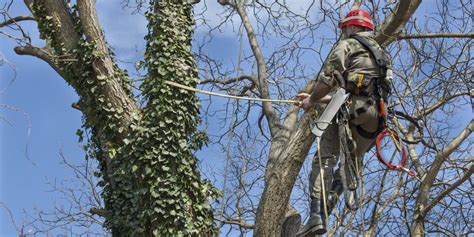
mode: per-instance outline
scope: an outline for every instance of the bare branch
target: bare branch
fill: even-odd
[[[32,16],[18,16],[7,20],[3,22],[0,22],[0,28],[11,24],[14,24],[21,21],[33,20],[33,21],[36,19]]]
[[[255,88],[257,84],[257,80],[255,76],[253,75],[243,75],[236,78],[225,80],[210,79],[204,80],[201,81],[200,84],[211,84],[214,86],[218,87],[219,89],[229,91],[227,90],[235,91],[235,86],[230,84],[237,83],[243,80],[247,80],[251,82],[249,83],[251,84],[243,86],[240,92],[238,93],[234,93],[235,96],[243,96],[247,95],[247,92],[250,91],[252,92]],[[227,86],[228,87],[223,87],[223,86]]]
[[[55,55],[54,55],[50,52],[48,48],[40,48],[32,46],[18,46],[14,48],[15,53],[19,55],[28,55],[36,57],[43,60],[44,61],[50,65],[57,73],[63,77],[65,77],[64,73],[63,72],[56,63],[55,60]]]
[[[444,105],[449,101],[460,96],[466,95],[470,95],[470,92],[468,91],[465,92],[457,93],[448,97],[439,99],[436,103],[430,106],[428,106],[424,109],[418,114],[417,113],[416,117],[419,118],[423,117],[433,112],[440,107]]]
[[[16,223],[12,212],[5,203],[1,202],[0,201],[0,205],[4,206],[3,207],[7,212],[13,225],[18,233],[20,233],[20,229],[17,225]]]
[[[435,38],[474,38],[474,34],[470,33],[429,33],[427,34],[400,34],[397,36],[396,37],[397,40],[410,39],[416,39]]]
[[[98,208],[91,208],[89,211],[91,214],[96,215],[103,217],[107,217],[109,214],[109,212],[107,210]]]
[[[462,143],[474,130],[474,120],[471,120],[471,121],[462,132],[453,139],[450,144],[449,144],[439,153],[438,154],[435,161],[436,164],[438,160],[445,160],[453,151],[459,147]]]
[[[402,30],[405,25],[414,13],[420,4],[422,0],[400,0],[394,12],[389,17],[385,19],[384,23],[379,27],[377,34],[375,38],[378,43],[382,45],[387,46],[396,39],[393,35],[395,35]]]
[[[32,46],[17,46],[19,47],[15,47],[14,50],[17,54],[22,55],[28,55],[36,57],[41,59],[51,64],[53,63],[53,55],[45,48],[40,48]]]
[[[458,187],[468,179],[469,179],[474,172],[474,167],[471,162],[468,169],[460,179],[453,183],[450,187],[443,191],[435,198],[431,201],[431,203],[421,210],[422,215],[426,215],[427,211],[428,212],[436,205],[447,195],[452,192],[452,191]]]
[[[252,51],[257,63],[258,78],[257,82],[257,86],[260,93],[260,97],[264,99],[271,99],[267,79],[267,69],[263,53],[261,50],[255,33],[243,4],[238,4],[234,7],[240,16],[243,24],[246,30],[249,41]],[[267,119],[271,135],[275,135],[280,125],[280,123],[278,119],[271,103],[267,102],[262,102],[263,113],[264,113]]]
[[[203,80],[199,83],[201,84],[216,83],[226,85],[244,80],[248,80],[252,82],[252,83],[256,83],[256,79],[255,75],[242,75],[240,76],[232,79],[224,80],[217,80],[209,79]]]
[[[436,157],[430,170],[428,170],[424,179],[420,187],[420,193],[417,202],[419,207],[423,207],[425,203],[429,193],[430,188],[433,186],[433,182],[437,175],[439,171],[442,164],[453,151],[458,148],[465,139],[473,132],[474,128],[474,121],[472,120],[461,133],[457,136],[441,151],[440,151]],[[421,208],[419,215],[423,216],[421,210]]]
[[[245,222],[241,220],[221,220],[219,221],[225,224],[237,225],[243,228],[248,229],[252,229],[256,226],[254,224],[250,224]]]

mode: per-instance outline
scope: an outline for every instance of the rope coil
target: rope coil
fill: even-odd
[[[410,176],[416,177],[417,173],[413,170],[410,170],[406,168],[405,167],[407,160],[407,151],[405,147],[399,141],[399,137],[397,133],[389,128],[385,128],[382,132],[379,133],[376,139],[376,155],[379,161],[383,164],[388,168],[392,170],[399,171],[403,171],[407,172]],[[381,146],[383,138],[389,136],[393,141],[397,149],[401,154],[401,159],[399,163],[395,165],[390,163],[390,162],[385,161],[384,157],[382,155],[381,150]]]

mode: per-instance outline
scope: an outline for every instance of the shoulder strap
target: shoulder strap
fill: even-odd
[[[367,38],[359,35],[353,34],[350,37],[355,39],[365,47],[371,54],[374,58],[376,62],[377,66],[379,66],[379,74],[380,78],[384,78],[386,76],[387,66],[388,63],[386,59],[384,51],[376,47],[372,44],[370,44]]]

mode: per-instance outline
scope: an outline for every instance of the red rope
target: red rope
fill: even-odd
[[[407,152],[405,146],[402,145],[404,144],[399,143],[399,138],[398,134],[394,131],[388,128],[386,128],[381,132],[379,133],[376,139],[376,155],[379,161],[389,168],[389,169],[397,171],[405,171],[411,176],[416,176],[416,172],[412,170],[408,170],[405,166],[405,165],[407,161]],[[390,163],[386,161],[385,160],[381,153],[381,144],[384,137],[386,137],[387,136],[392,137],[393,140],[396,146],[398,142],[399,148],[397,146],[397,150],[402,153],[401,154],[401,158],[400,162],[396,165]]]

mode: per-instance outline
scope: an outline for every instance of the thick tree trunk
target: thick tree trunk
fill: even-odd
[[[47,62],[75,89],[80,98],[77,108],[84,114],[85,122],[85,127],[92,131],[92,138],[94,145],[94,155],[99,161],[103,177],[106,182],[114,182],[109,176],[110,172],[109,168],[110,158],[115,154],[118,147],[124,144],[124,139],[128,136],[132,124],[136,123],[141,113],[139,108],[128,87],[127,80],[127,75],[118,68],[113,61],[111,53],[107,47],[99,22],[95,8],[95,0],[78,0],[77,5],[77,13],[73,12],[64,1],[40,1],[24,0],[38,23],[41,38],[46,40],[47,45],[43,48],[37,48],[30,46],[14,48],[18,54],[35,56]]]
[[[307,154],[314,140],[309,124],[312,119],[308,112],[303,118],[299,127],[295,133],[285,145],[281,144],[285,148],[278,157],[274,157],[275,162],[271,170],[267,169],[266,176],[266,185],[259,203],[257,214],[256,226],[254,232],[254,236],[281,236],[282,230],[282,226],[286,212],[288,211],[287,206],[293,186]],[[287,230],[283,230],[283,232],[292,232]]]

